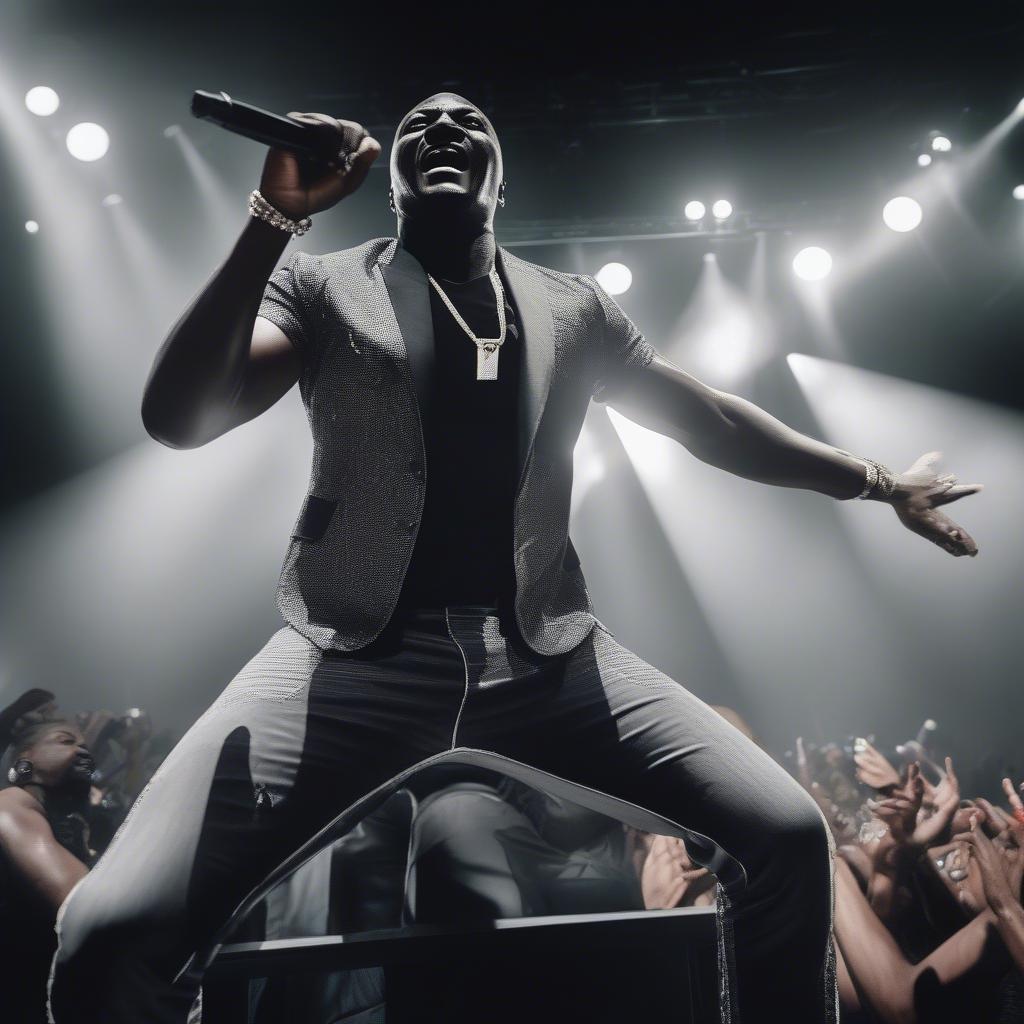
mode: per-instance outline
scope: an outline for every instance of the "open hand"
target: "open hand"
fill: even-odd
[[[707,869],[693,863],[690,859],[682,839],[656,835],[651,838],[648,855],[643,865],[641,876],[641,886],[646,909],[670,909],[680,905],[689,889],[697,882],[709,876]]]
[[[959,806],[960,800],[960,791],[958,779],[953,769],[952,759],[948,755],[945,759],[945,774],[938,784],[932,787],[926,786],[927,804],[919,812],[912,840],[919,846],[927,847],[935,843],[948,827]]]
[[[859,781],[876,790],[886,790],[899,785],[900,780],[898,772],[884,756],[870,743],[862,737],[856,737],[854,744],[854,760],[856,767],[856,776]]]
[[[907,528],[933,542],[954,556],[977,555],[977,545],[965,530],[940,511],[939,507],[984,489],[982,484],[958,484],[954,474],[937,474],[936,467],[943,453],[935,451],[923,455],[905,472],[896,478],[893,494],[889,500],[901,521]]]
[[[889,797],[878,801],[868,800],[867,805],[875,816],[888,825],[894,840],[900,844],[907,843],[913,839],[919,812],[923,801],[924,785],[919,765],[915,762],[908,766],[907,779],[903,786],[894,789]]]

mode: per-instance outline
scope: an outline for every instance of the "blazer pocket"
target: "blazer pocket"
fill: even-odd
[[[563,560],[563,569],[570,570],[580,567],[580,560],[570,538],[567,535],[565,552]]]
[[[309,495],[306,500],[294,531],[292,535],[293,539],[298,539],[306,541],[318,541],[323,537],[338,506],[337,500],[323,498],[315,495]]]

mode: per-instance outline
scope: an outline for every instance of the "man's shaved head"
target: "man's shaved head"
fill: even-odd
[[[496,132],[490,120],[476,104],[459,94],[443,91],[428,96],[411,108],[398,124],[391,155],[390,168],[394,205],[400,218],[424,218],[478,223],[483,227],[491,228],[503,172],[502,155]]]

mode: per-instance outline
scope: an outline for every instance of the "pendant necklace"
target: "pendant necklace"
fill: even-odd
[[[499,351],[506,338],[506,321],[503,289],[496,269],[492,268],[489,275],[496,297],[499,326],[499,336],[495,338],[480,338],[475,335],[436,280],[428,272],[427,277],[463,331],[477,346],[477,357],[476,380],[497,380]]]

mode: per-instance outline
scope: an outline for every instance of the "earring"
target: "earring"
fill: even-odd
[[[31,761],[27,759],[21,758],[16,761],[9,769],[7,774],[8,780],[12,785],[23,786],[29,782],[34,771],[34,767]]]
[[[389,206],[392,212],[396,212],[396,208],[394,202],[394,198],[393,189],[389,188],[388,194],[388,198]]]
[[[503,179],[500,185],[497,200],[499,207],[500,205],[503,209],[506,204],[505,199],[505,191],[506,183]]]

